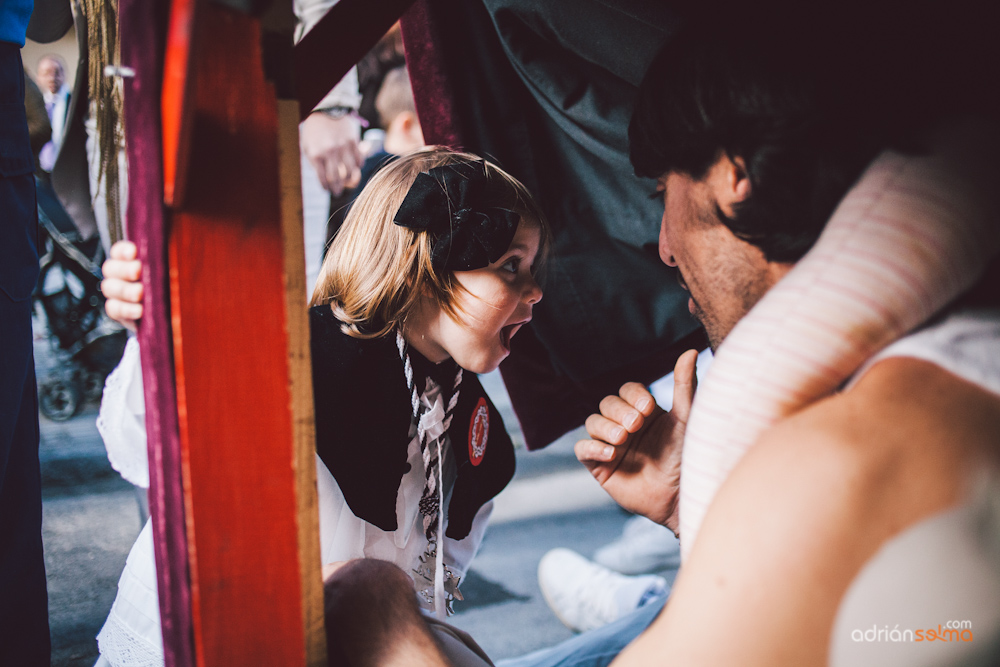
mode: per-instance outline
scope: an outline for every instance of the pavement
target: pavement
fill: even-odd
[[[457,604],[453,623],[471,633],[494,660],[521,655],[573,636],[554,616],[541,598],[536,579],[537,562],[548,549],[563,545],[587,555],[617,536],[626,517],[575,459],[572,448],[578,434],[572,434],[539,452],[527,452],[522,443],[517,449],[518,471],[512,483],[497,499],[494,518],[473,567],[462,587],[466,600]],[[67,422],[53,422],[40,415],[40,454],[43,483],[43,527],[54,666],[91,666],[97,658],[95,638],[114,600],[118,578],[141,524],[137,491],[110,468],[96,425],[97,405],[90,404]],[[482,381],[498,406],[516,442],[523,441],[498,374],[485,375]],[[35,347],[39,378],[43,378],[55,363],[47,339],[38,337]]]

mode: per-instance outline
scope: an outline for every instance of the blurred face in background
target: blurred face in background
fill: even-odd
[[[43,58],[38,65],[37,74],[38,82],[41,87],[51,93],[57,93],[62,87],[65,81],[65,73],[62,64],[56,60],[51,58]]]

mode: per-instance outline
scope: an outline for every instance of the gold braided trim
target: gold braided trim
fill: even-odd
[[[89,99],[93,116],[96,122],[98,161],[97,192],[103,179],[105,186],[105,199],[110,239],[112,243],[123,238],[120,192],[119,153],[124,145],[123,110],[123,89],[121,77],[104,75],[105,67],[109,65],[120,66],[120,52],[118,36],[118,0],[74,0],[78,10],[83,13],[87,25]]]

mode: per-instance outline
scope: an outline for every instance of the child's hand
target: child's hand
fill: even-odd
[[[110,248],[110,259],[105,261],[102,267],[104,278],[101,284],[101,290],[106,298],[105,309],[108,316],[132,331],[136,331],[136,325],[143,313],[142,299],[143,295],[143,287],[140,281],[142,268],[141,262],[137,258],[137,247],[129,241],[119,241]]]

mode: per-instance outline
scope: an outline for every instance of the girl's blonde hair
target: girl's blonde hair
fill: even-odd
[[[412,230],[394,223],[394,217],[418,175],[436,167],[467,162],[484,162],[488,183],[483,205],[507,209],[540,226],[542,239],[536,266],[544,259],[549,242],[549,228],[541,209],[527,190],[518,180],[495,165],[471,154],[433,146],[410,153],[381,168],[372,178],[353,204],[341,229],[337,232],[322,266],[310,305],[331,305],[346,334],[358,338],[378,338],[403,325],[423,294],[432,296],[446,313],[458,319],[457,295],[462,288],[451,271],[438,275],[432,267],[433,238],[428,232]]]

